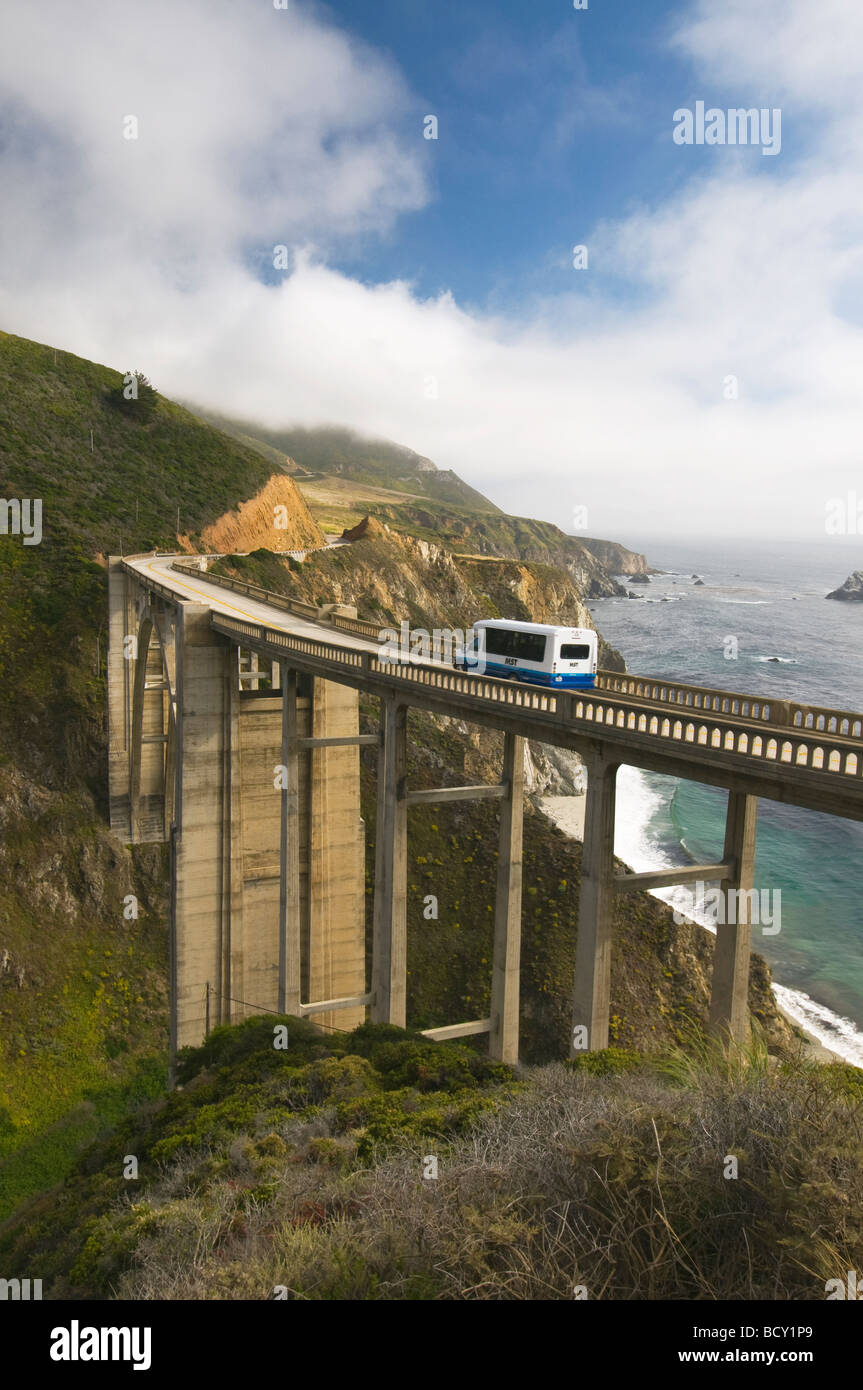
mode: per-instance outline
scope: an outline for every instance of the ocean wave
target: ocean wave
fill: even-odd
[[[786,658],[774,656],[761,655],[754,658],[755,661],[762,663],[795,664],[800,664],[799,659],[790,658]]]
[[[753,600],[733,599],[728,598],[724,599],[717,599],[716,602],[727,605],[750,606],[771,606],[772,601],[768,600]]]
[[[818,1039],[821,1044],[855,1066],[863,1067],[863,1033],[852,1020],[837,1014],[802,991],[793,990],[774,982],[773,990],[779,1004],[801,1027]]]
[[[684,859],[691,862],[685,843],[681,842],[681,853],[675,857],[661,844],[652,828],[653,821],[667,804],[667,797],[651,785],[642,770],[624,765],[619,770],[617,780],[617,811],[615,827],[615,853],[637,873],[679,866]],[[863,1067],[863,1031],[850,1019],[840,1016],[805,993],[773,982],[773,990],[780,1005],[798,1024],[828,1049],[854,1065]],[[696,907],[696,886],[691,884],[648,891],[682,915],[716,935],[716,927],[708,911]]]

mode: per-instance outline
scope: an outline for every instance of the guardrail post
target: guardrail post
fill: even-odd
[[[513,1065],[518,1061],[519,1037],[520,959],[522,895],[522,851],[524,760],[524,741],[522,737],[507,733],[504,741],[503,781],[508,782],[508,794],[501,803],[491,1001],[490,1055],[497,1060]]]
[[[575,1057],[585,1050],[596,1051],[608,1047],[614,888],[614,836],[617,764],[609,762],[600,754],[594,753],[585,760],[588,778],[584,841],[583,845],[575,976],[573,996],[573,1029],[570,1052]]]
[[[741,792],[730,791],[728,799],[723,861],[735,863],[734,877],[721,882],[721,901],[725,907],[725,923],[718,923],[714,959],[710,1012],[710,1029],[740,1044],[745,1043],[749,1027],[748,994],[750,955],[751,891],[753,887],[757,815],[757,798]],[[728,911],[733,902],[734,910]]]
[[[381,697],[383,735],[378,767],[372,980],[374,999],[370,1016],[373,1022],[389,1022],[404,1028],[406,1019],[406,960],[407,846],[407,803],[405,799],[407,707],[392,697]]]
[[[298,681],[296,671],[289,668],[286,661],[279,661],[282,704],[282,736],[281,759],[284,770],[281,805],[278,1008],[281,1013],[298,1014],[301,988],[300,965],[301,922],[299,845],[300,827],[297,704]]]

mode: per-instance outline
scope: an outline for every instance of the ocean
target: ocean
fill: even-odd
[[[589,605],[597,628],[622,652],[630,672],[854,710],[863,709],[863,604],[824,601],[863,560],[857,548],[843,544],[723,542],[698,540],[658,542],[648,547],[648,563],[661,570],[648,585],[626,585],[644,598],[594,600]],[[780,931],[753,926],[753,947],[770,962],[780,1005],[827,1047],[863,1067],[863,824],[759,800],[755,887],[769,892],[766,902],[781,909]],[[638,871],[722,858],[726,794],[718,789],[622,767],[619,773],[615,848],[618,856]],[[694,910],[692,887],[656,894],[709,926],[709,914]]]

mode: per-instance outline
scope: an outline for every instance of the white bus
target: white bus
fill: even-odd
[[[473,638],[457,656],[456,664],[465,670],[524,682],[568,688],[590,688],[594,686],[597,667],[597,633],[591,630],[507,620],[482,620],[473,624]]]

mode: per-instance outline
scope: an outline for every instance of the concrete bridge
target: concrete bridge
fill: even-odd
[[[380,658],[379,628],[334,605],[323,609],[205,573],[205,559],[150,554],[109,561],[109,774],[112,829],[128,843],[167,841],[171,846],[171,1049],[200,1042],[211,1026],[271,1009],[350,1029],[365,1018],[405,1025],[408,808],[423,803],[492,797],[501,803],[490,1017],[426,1030],[437,1039],[487,1033],[492,1056],[511,1063],[518,1058],[524,739],[533,739],[575,750],[585,760],[588,782],[573,1008],[573,1049],[607,1047],[614,894],[702,880],[745,895],[753,886],[757,806],[759,797],[863,821],[863,714],[601,671],[594,691],[559,691],[465,673],[429,660],[394,663]],[[724,845],[716,863],[640,874],[614,872],[615,784],[622,763],[722,787],[729,792]],[[460,718],[504,733],[501,780],[491,785],[411,791],[407,784],[407,710],[412,707]],[[711,998],[711,1027],[741,1042],[747,1034],[751,899],[741,897],[737,921],[718,925]],[[359,813],[359,745],[378,747],[377,825],[371,979],[365,978],[363,825]],[[380,732],[359,735],[358,691],[380,700]]]

